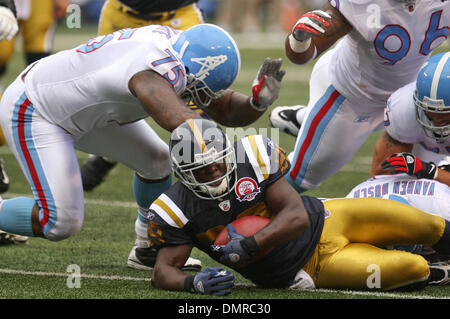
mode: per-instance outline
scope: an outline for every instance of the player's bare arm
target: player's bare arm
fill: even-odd
[[[187,245],[180,245],[178,246],[170,246],[164,247],[159,250],[156,262],[153,271],[151,284],[157,288],[169,290],[184,290],[184,282],[188,274],[184,273],[181,269],[191,253],[192,247]]]
[[[450,187],[450,172],[446,170],[439,168],[438,167],[437,174],[437,175],[435,179],[436,180],[444,184],[445,184]]]
[[[353,27],[341,13],[327,2],[320,10],[309,12],[302,16],[293,28],[293,32],[286,37],[285,44],[285,49],[286,55],[292,63],[299,64],[304,64],[318,56],[332,46],[339,39],[351,31]],[[294,32],[297,34],[302,33],[300,40],[295,38]]]
[[[286,242],[299,235],[309,226],[310,221],[302,200],[299,195],[284,178],[281,178],[268,187],[265,193],[265,202],[270,211],[276,215],[270,224],[254,235],[259,248],[263,250],[273,247],[278,244]]]
[[[192,118],[196,118],[200,117],[199,113],[186,107],[185,103],[178,97],[171,84],[160,75],[153,71],[145,70],[134,75],[129,82],[129,88],[132,94],[136,96],[140,101],[142,105],[149,114],[160,126],[169,131],[171,131],[186,120]]]
[[[371,169],[370,174],[372,176],[384,174],[389,174],[389,171],[383,169],[381,165],[383,161],[391,155],[395,153],[410,152],[412,151],[413,145],[411,144],[402,143],[392,138],[387,132],[383,132],[383,133],[378,140],[375,145],[373,156]]]
[[[226,90],[223,96],[218,99],[212,100],[211,105],[203,110],[214,120],[224,126],[233,127],[239,127],[249,125],[255,121],[263,114],[265,110],[260,111],[250,106],[250,97],[235,91],[230,90]]]

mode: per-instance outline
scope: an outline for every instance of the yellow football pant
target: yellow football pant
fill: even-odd
[[[196,4],[189,5],[175,10],[174,15],[169,16],[169,12],[155,13],[151,15],[162,14],[162,18],[158,20],[143,20],[124,12],[125,8],[123,5],[116,0],[107,0],[103,7],[100,18],[98,35],[105,35],[124,28],[134,28],[157,24],[169,26],[176,29],[184,30],[190,27],[204,22],[201,12]]]
[[[54,27],[53,4],[53,0],[31,0],[31,13],[28,19],[24,20],[19,20],[20,31],[23,37],[23,41],[24,51],[27,53],[49,53],[52,49]],[[9,60],[13,54],[16,37],[9,41],[4,40],[0,41],[0,66],[4,66]]]
[[[356,199],[335,199],[324,202],[325,209],[331,214],[325,220],[323,231],[318,245],[312,257],[304,268],[313,279],[317,288],[352,289],[360,290],[373,289],[387,290],[426,280],[430,272],[427,262],[423,257],[404,251],[383,249],[382,247],[397,245],[419,244],[430,245],[437,243],[443,234],[445,226],[445,220],[440,217],[425,213],[411,206],[390,200],[371,198],[360,198]]]

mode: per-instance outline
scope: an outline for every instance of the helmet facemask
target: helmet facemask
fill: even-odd
[[[196,76],[192,74],[188,74],[187,79],[187,83],[185,91],[183,91],[180,97],[185,102],[187,106],[196,106],[200,108],[205,108],[209,106],[212,100],[220,98],[223,94],[224,90],[221,90],[217,92],[213,92],[202,79],[196,78]]]
[[[189,136],[183,136],[184,143],[179,143],[180,146],[173,146],[171,152],[172,161],[175,174],[184,185],[198,197],[204,199],[220,199],[232,192],[234,188],[237,178],[237,168],[234,148],[230,143],[226,135],[218,128],[212,130],[214,134],[220,131],[221,137],[214,140],[202,146],[202,149],[197,148],[198,144],[188,141]],[[224,164],[225,171],[223,175],[214,178],[210,180],[199,180],[198,175],[200,171],[215,163],[220,164]]]
[[[416,113],[416,118],[419,124],[423,129],[427,136],[434,139],[439,143],[445,142],[450,135],[450,124],[439,126],[434,124],[433,122],[427,114],[429,113],[442,114],[450,114],[450,106],[445,106],[444,100],[434,100],[426,96],[424,96],[422,101],[418,96],[417,89],[414,93],[414,101]]]

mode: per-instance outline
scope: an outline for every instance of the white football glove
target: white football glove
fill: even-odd
[[[9,41],[14,37],[18,30],[18,24],[16,19],[12,11],[8,8],[4,7],[0,7],[0,40],[3,40],[5,38]]]
[[[252,85],[252,91],[253,95],[249,103],[256,109],[260,111],[263,111],[269,107],[278,97],[279,92],[281,87],[281,82],[286,72],[280,69],[282,62],[281,58],[271,60],[270,58],[266,58],[263,63],[260,67],[258,71],[257,75]]]

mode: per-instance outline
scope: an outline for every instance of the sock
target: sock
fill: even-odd
[[[431,247],[437,252],[444,255],[450,255],[450,222],[446,220],[445,221],[445,226],[443,234],[439,240],[436,244]]]
[[[137,237],[136,241],[136,245],[140,247],[144,246],[148,246],[147,239],[147,228],[148,220],[146,217],[149,210],[150,205],[165,191],[171,186],[172,182],[172,175],[169,175],[167,179],[162,180],[155,182],[145,182],[138,178],[136,174],[134,174],[133,179],[133,190],[135,199],[139,207],[138,210],[138,216],[135,225],[135,230]]]
[[[13,199],[3,200],[0,212],[0,229],[7,232],[16,234],[24,236],[34,237],[32,229],[32,213],[33,207],[36,203],[34,199],[30,198],[22,197],[18,197]]]

